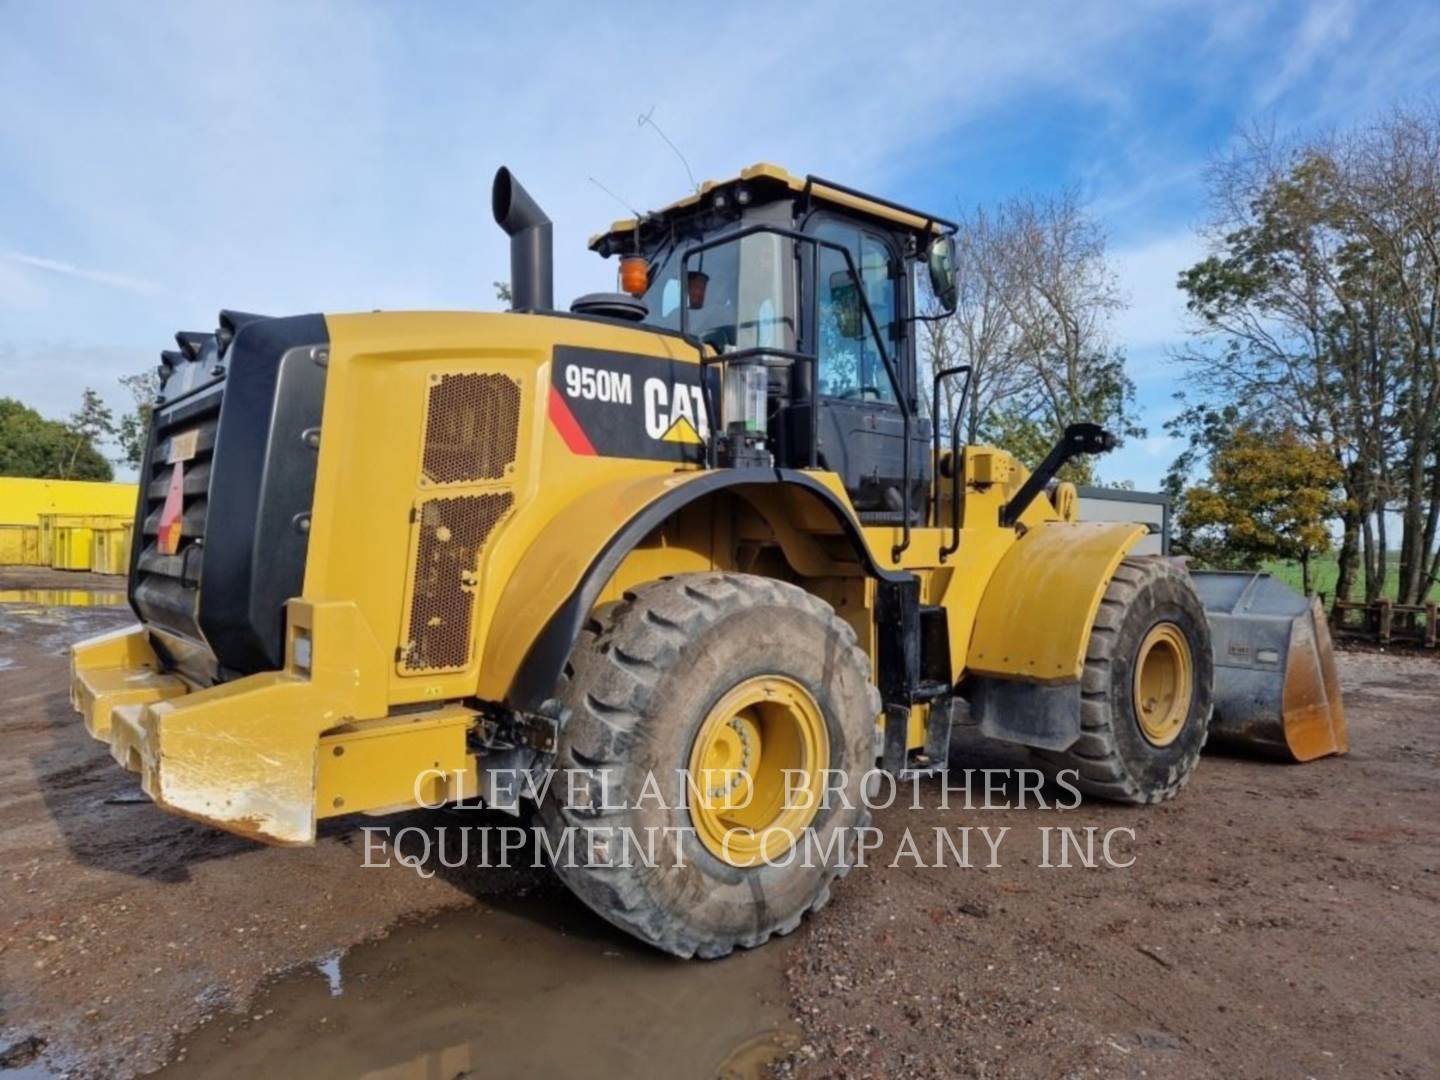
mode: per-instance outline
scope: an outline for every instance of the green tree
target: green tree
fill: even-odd
[[[1193,379],[1213,405],[1231,405],[1247,421],[1294,427],[1314,444],[1328,447],[1345,475],[1336,597],[1346,599],[1362,571],[1366,599],[1377,598],[1387,576],[1393,518],[1400,520],[1399,600],[1415,604],[1440,577],[1440,199],[1440,105],[1396,109],[1356,128],[1290,142],[1260,129],[1210,170],[1214,220],[1207,231],[1211,254],[1180,276],[1201,345],[1189,353]]]
[[[1313,557],[1330,549],[1328,523],[1339,515],[1343,503],[1339,490],[1345,476],[1329,448],[1309,442],[1292,428],[1272,432],[1242,427],[1211,457],[1209,481],[1187,489],[1178,516],[1181,535],[1176,546],[1210,565],[1256,567],[1265,559],[1292,559],[1301,563],[1304,592],[1311,590],[1310,564]]]
[[[21,477],[110,481],[114,477],[112,468],[90,439],[62,422],[46,419],[33,409],[12,398],[0,398],[0,475]]]
[[[124,388],[130,392],[134,401],[134,409],[122,416],[115,428],[115,437],[123,453],[123,462],[133,468],[139,469],[142,463],[153,411],[154,401],[159,389],[159,373],[151,370],[128,376],[123,376],[118,380]]]
[[[102,440],[115,435],[115,425],[112,411],[96,391],[87,386],[82,392],[81,406],[69,419],[68,427],[70,432],[72,449],[62,474],[62,478],[71,478],[79,455],[84,447],[95,448]]]

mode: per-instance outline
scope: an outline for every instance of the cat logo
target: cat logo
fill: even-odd
[[[669,427],[661,437],[662,441],[696,446],[703,445],[703,441],[693,425],[687,417],[680,415]]]

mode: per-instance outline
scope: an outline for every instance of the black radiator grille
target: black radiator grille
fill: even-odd
[[[132,583],[134,599],[148,621],[192,639],[204,640],[199,626],[198,589],[202,566],[213,454],[218,426],[223,383],[215,385],[169,410],[156,410],[136,539]],[[193,456],[178,463],[183,471],[181,531],[173,553],[162,552],[159,535],[160,522],[176,464],[170,460],[173,440],[187,441],[193,431],[195,443]]]
[[[329,336],[323,315],[270,318],[225,311],[214,334],[178,333],[179,350],[162,353],[162,376],[141,481],[131,565],[130,601],[142,621],[187,641],[156,641],[157,650],[171,653],[166,662],[202,683],[281,667],[285,656],[285,604],[302,593],[319,445]],[[166,502],[178,464],[181,478],[178,537],[164,527]]]

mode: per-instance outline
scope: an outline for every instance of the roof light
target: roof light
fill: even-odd
[[[634,296],[642,296],[648,287],[648,262],[643,256],[631,255],[621,258],[619,273],[620,288],[624,292]]]

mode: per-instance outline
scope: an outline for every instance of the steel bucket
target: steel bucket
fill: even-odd
[[[1291,761],[1303,762],[1349,750],[1344,715],[1329,628],[1318,599],[1307,599],[1264,572],[1190,571],[1209,618],[1215,657],[1214,712],[1210,730],[1212,743],[1248,748]]]

